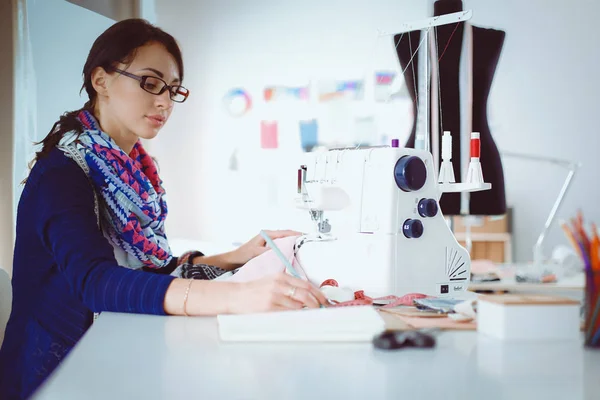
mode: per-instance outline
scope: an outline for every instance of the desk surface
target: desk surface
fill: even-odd
[[[517,282],[514,277],[503,278],[501,281],[497,281],[477,283],[471,282],[469,285],[469,290],[474,291],[488,290],[495,291],[533,292],[548,293],[552,294],[574,292],[582,294],[585,286],[585,278],[583,273],[577,275],[562,279],[558,282],[554,283],[531,283]]]
[[[471,332],[443,332],[438,337],[437,348],[430,350],[407,349],[391,352],[377,350],[367,343],[224,343],[219,340],[216,318],[166,317],[143,315],[103,313],[77,346],[37,394],[36,399],[218,399],[399,399],[403,398],[452,399],[573,399],[596,398],[600,392],[600,351],[584,350],[581,342],[520,343],[508,344]]]

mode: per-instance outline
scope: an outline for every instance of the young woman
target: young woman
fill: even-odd
[[[219,271],[235,269],[266,250],[265,243],[259,235],[233,252],[209,257],[195,251],[176,258],[171,252],[164,231],[164,224],[167,211],[162,185],[152,158],[145,151],[139,139],[153,139],[166,123],[175,104],[187,100],[189,92],[183,85],[183,66],[181,52],[173,37],[143,20],[133,19],[116,23],[96,39],[83,69],[84,84],[89,100],[82,109],[64,114],[43,141],[21,196],[18,209],[13,272],[13,306],[0,355],[0,399],[27,398],[56,367],[92,324],[94,313],[105,311],[157,314],[208,315],[317,307],[327,302],[321,292],[310,284],[282,273],[248,283],[177,278],[170,273],[180,265],[203,264]],[[273,239],[296,234],[290,231],[269,232]]]

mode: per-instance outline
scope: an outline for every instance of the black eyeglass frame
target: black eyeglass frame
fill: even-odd
[[[155,76],[151,76],[147,75],[139,76],[117,68],[113,68],[114,71],[120,74],[131,78],[139,81],[142,89],[147,92],[154,95],[160,95],[164,93],[168,88],[171,100],[175,102],[182,103],[186,101],[189,95],[190,91],[186,88],[180,85],[168,85],[164,80],[160,78]],[[158,93],[151,92],[144,87],[148,78],[160,80],[164,84]],[[180,101],[172,98],[177,94],[186,96]],[[183,89],[186,91],[183,93],[179,92],[179,89]]]

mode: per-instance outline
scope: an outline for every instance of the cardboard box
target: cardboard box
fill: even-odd
[[[471,260],[479,260],[481,259],[490,260],[497,263],[503,263],[507,261],[507,255],[505,255],[505,243],[497,241],[472,241],[472,249]],[[465,242],[459,241],[460,245],[466,248]]]
[[[468,218],[476,224],[471,226],[471,233],[512,233],[512,226],[511,222],[512,218],[512,210],[509,208],[504,216],[452,216],[453,224],[453,231],[456,233],[461,232],[465,232],[466,228],[463,219]]]

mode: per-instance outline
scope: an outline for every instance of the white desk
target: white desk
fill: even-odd
[[[556,283],[529,283],[517,282],[514,277],[504,278],[500,281],[476,283],[471,282],[469,285],[469,291],[508,291],[514,293],[545,294],[566,297],[582,302],[584,298],[585,280],[584,273],[562,279]]]
[[[219,342],[216,318],[159,317],[155,316],[103,313],[77,346],[36,395],[35,399],[186,399],[370,399],[569,399],[600,398],[600,351],[584,350],[581,342],[507,344],[469,332],[444,332],[439,335],[437,347],[431,350],[410,349],[388,352],[378,350],[366,343],[308,344],[304,343],[274,344],[270,343],[236,344]]]

